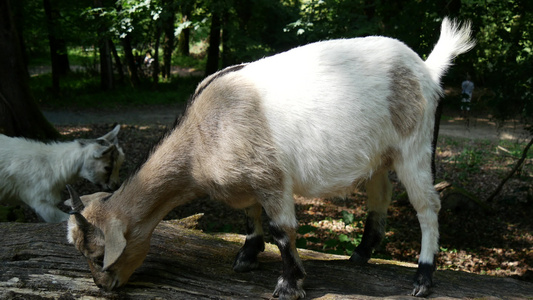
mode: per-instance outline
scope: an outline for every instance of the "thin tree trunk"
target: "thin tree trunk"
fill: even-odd
[[[124,79],[124,72],[122,63],[117,51],[115,45],[111,40],[110,43],[110,44],[113,57],[114,58],[115,64],[118,74],[119,77],[117,81],[121,83],[123,83]]]
[[[58,94],[60,90],[59,75],[59,56],[58,58],[59,49],[55,34],[55,28],[52,13],[52,9],[51,5],[50,0],[43,0],[43,4],[46,17],[46,21],[48,32],[49,43],[51,60],[52,70],[52,91],[56,94]]]
[[[161,26],[157,26],[156,28],[154,52],[153,60],[154,58],[153,65],[152,76],[154,88],[157,88],[159,79],[160,66],[159,61],[159,50],[160,44],[161,30]]]
[[[184,28],[181,32],[179,36],[178,43],[178,49],[179,53],[183,56],[189,56],[190,54],[190,48],[189,44],[190,38],[190,28]]]
[[[175,41],[174,30],[175,32],[174,26],[176,19],[176,3],[172,0],[164,0],[163,3],[164,10],[166,10],[166,18],[162,21],[162,26],[165,36],[163,46],[163,69],[162,74],[164,78],[169,78],[171,73],[171,61],[172,53],[174,49]]]
[[[134,87],[136,87],[140,86],[140,80],[138,74],[137,66],[135,62],[135,58],[133,54],[131,43],[131,38],[128,34],[122,39],[122,43],[125,56],[126,64],[127,62],[129,72],[131,85]]]
[[[100,59],[100,65],[101,85],[102,90],[110,90],[114,88],[114,81],[112,64],[111,53],[110,40],[104,36],[100,41],[99,49]]]
[[[218,70],[219,66],[219,60],[220,50],[219,50],[221,38],[220,39],[221,27],[221,20],[220,13],[215,9],[212,13],[212,19],[210,29],[209,45],[207,53],[206,72],[206,76],[214,73]]]
[[[519,159],[513,168],[509,173],[500,183],[492,194],[487,198],[486,202],[492,202],[494,199],[501,191],[506,182],[513,176],[523,163],[527,157],[527,154],[530,148],[533,144],[533,138],[532,138],[523,150],[521,158]]]
[[[110,41],[107,35],[108,28],[105,27],[105,25],[100,25],[97,32],[98,38],[98,43],[100,62],[100,70],[101,86],[102,90],[109,90],[114,88],[114,82],[112,66],[111,52]],[[94,0],[94,7],[97,8],[103,7],[103,0]]]
[[[190,54],[190,48],[189,44],[190,38],[190,32],[191,32],[189,27],[185,27],[181,32],[179,36],[178,43],[178,49],[179,53],[183,56],[189,56]],[[182,22],[187,22],[191,14],[192,8],[192,4],[188,1],[182,1],[181,9],[182,17]]]

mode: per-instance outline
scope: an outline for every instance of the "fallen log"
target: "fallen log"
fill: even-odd
[[[113,292],[106,292],[97,288],[93,282],[86,261],[66,240],[66,224],[22,223],[0,223],[0,299],[226,299],[270,299],[282,266],[277,247],[268,243],[265,252],[260,254],[261,269],[246,273],[236,273],[231,270],[233,259],[244,239],[243,235],[231,234],[210,235],[186,227],[182,221],[164,221],[155,230],[150,251],[144,263],[134,274],[127,285]],[[305,250],[299,250],[308,274],[305,285],[308,299],[372,299],[379,297],[407,298],[412,288],[412,278],[416,270],[414,265],[381,260],[372,260],[365,266],[354,265],[347,261],[348,257]],[[435,285],[429,298],[533,298],[533,284],[509,278],[501,278],[441,270],[435,273]]]

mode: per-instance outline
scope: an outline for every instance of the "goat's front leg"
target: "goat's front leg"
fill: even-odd
[[[233,266],[234,271],[239,272],[247,272],[258,268],[259,264],[257,260],[257,256],[259,252],[263,252],[265,248],[261,217],[262,207],[259,203],[245,210],[247,222],[246,226],[247,234],[245,243],[238,253]]]
[[[296,233],[296,228],[289,226],[280,226],[276,223],[272,221],[270,224],[270,231],[281,253],[283,265],[283,272],[279,279],[273,295],[282,299],[297,299],[305,297],[305,292],[303,289],[303,282],[306,274],[299,256],[295,245]]]
[[[367,184],[366,187],[368,198],[367,204],[369,212],[365,224],[363,236],[361,241],[350,258],[350,261],[360,264],[366,263],[371,257],[372,252],[381,242],[385,233],[387,210],[391,200],[392,192],[392,186],[388,178],[388,172],[385,171],[374,174]]]

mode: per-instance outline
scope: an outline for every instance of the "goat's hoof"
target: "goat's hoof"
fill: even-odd
[[[355,250],[349,260],[350,261],[359,265],[363,265],[367,263],[369,261],[370,257],[364,257],[359,254]]]
[[[243,272],[247,272],[258,269],[259,268],[259,264],[257,260],[255,261],[250,261],[238,260],[239,259],[235,260],[233,267],[233,270],[236,272],[242,273]]]
[[[420,297],[427,297],[430,293],[430,289],[433,283],[432,279],[433,271],[435,268],[433,264],[421,263],[420,262],[417,272],[415,276],[414,285],[414,289],[410,295]]]
[[[293,300],[300,299],[304,298],[306,294],[303,288],[303,279],[296,279],[296,286],[291,286],[290,282],[281,277],[278,280],[277,285],[273,294],[273,297],[277,297],[281,300]]]
[[[415,288],[413,290],[411,294],[412,296],[421,297],[425,297],[429,295],[430,293],[430,287],[425,285],[419,285],[415,284]]]

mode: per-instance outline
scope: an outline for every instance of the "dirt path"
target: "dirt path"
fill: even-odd
[[[117,123],[131,125],[147,125],[154,124],[170,126],[178,115],[183,111],[184,107],[181,105],[177,106],[151,106],[139,108],[132,108],[109,110],[100,110],[96,109],[71,111],[69,110],[42,110],[45,116],[53,125],[79,125],[96,124]],[[507,121],[499,128],[495,121],[491,120],[487,117],[481,117],[471,118],[469,126],[467,126],[465,120],[460,117],[445,117],[441,123],[439,135],[475,139],[482,139],[495,140],[504,139],[508,140],[527,139],[529,135],[524,129],[523,125],[514,120]]]

